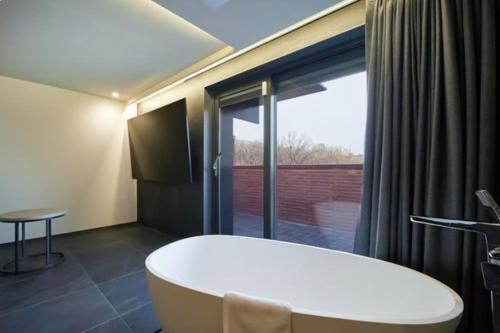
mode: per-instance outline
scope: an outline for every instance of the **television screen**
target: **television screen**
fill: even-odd
[[[186,109],[186,100],[182,99],[176,102],[128,120],[128,129],[131,155],[132,173],[134,179],[177,184],[192,183],[192,174],[189,138],[189,132]]]

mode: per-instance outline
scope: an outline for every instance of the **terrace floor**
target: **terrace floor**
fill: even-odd
[[[344,231],[335,229],[303,224],[281,220],[277,220],[276,227],[276,238],[280,240],[321,247],[348,252],[352,252],[354,243],[354,232]],[[263,233],[263,224],[262,217],[248,214],[235,213],[234,218],[234,234],[237,235],[255,237],[262,237]]]

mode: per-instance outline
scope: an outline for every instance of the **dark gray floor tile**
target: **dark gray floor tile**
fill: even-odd
[[[46,302],[1,316],[0,317],[0,332],[5,333],[17,333],[21,332],[26,333],[56,333],[79,332],[111,319],[116,316],[116,312],[98,289],[97,287],[91,287],[72,294],[53,299],[53,300]]]
[[[112,228],[102,228],[67,234],[55,236],[54,238],[54,242],[57,242],[61,248],[68,250],[75,250],[86,249],[100,246],[103,244],[111,244],[115,242],[120,241],[123,237],[117,227]]]
[[[162,242],[164,243],[159,243],[148,245],[132,245],[147,257],[150,254],[156,250],[172,242]]]
[[[53,237],[53,250],[66,254],[67,261],[52,269],[14,276],[0,274],[0,332],[79,332],[87,330],[89,332],[118,332],[131,333],[130,324],[135,332],[153,332],[159,328],[150,304],[144,270],[144,261],[147,254],[156,249],[176,239],[136,223]],[[44,252],[44,239],[36,239],[27,242],[28,253]],[[12,245],[0,245],[0,264],[11,260],[13,255]],[[94,282],[101,283],[102,292],[96,287],[87,287]],[[118,314],[110,302],[123,314],[123,319],[117,318]]]
[[[159,329],[160,329],[160,325],[156,318],[152,305],[148,303],[148,305],[128,313],[123,316],[122,317],[134,333],[150,333],[154,332]]]
[[[38,271],[19,274],[17,275],[0,273],[0,288],[5,286],[8,285],[22,281],[28,280],[38,276],[42,275],[46,272],[42,270]]]
[[[126,274],[144,269],[144,264],[146,256],[135,248],[122,241],[109,244],[75,250],[71,250],[76,259],[84,268],[95,283],[101,283],[121,276]]]
[[[0,287],[0,314],[8,312],[38,303],[91,286],[93,282],[78,263],[73,260],[70,260],[43,272],[37,276],[11,284]]]
[[[99,284],[98,286],[116,310],[121,314],[150,303],[149,293],[145,271],[141,271]]]
[[[84,333],[132,333],[131,331],[126,324],[121,318],[117,318],[112,320],[111,320],[91,329],[84,331]]]
[[[48,274],[51,269],[41,269],[41,270],[30,272],[24,273],[12,274],[0,273],[0,287],[1,287],[22,281],[28,280],[36,277]],[[74,257],[70,254],[66,252],[65,257],[63,262],[55,267],[58,267],[64,264],[64,263],[74,261]],[[39,262],[43,266],[45,259],[44,257],[38,257],[34,260],[29,259],[32,262]],[[23,266],[22,260],[19,267]]]
[[[26,273],[21,273],[17,275],[0,273],[0,287],[11,283],[29,279],[40,275],[44,274],[44,270]],[[45,253],[45,245],[44,240],[40,239],[36,239],[32,240],[28,240],[26,243],[25,255],[32,255],[38,253]],[[14,244],[2,244],[0,247],[0,266],[2,266],[14,259]],[[53,243],[53,252],[61,252],[66,253],[59,244]],[[66,258],[66,260],[70,260],[70,258]],[[42,256],[39,258],[43,260]]]
[[[162,233],[153,229],[139,225],[134,225],[129,227],[125,228],[121,231],[124,236],[124,240],[143,253],[147,255],[155,250],[178,239]]]

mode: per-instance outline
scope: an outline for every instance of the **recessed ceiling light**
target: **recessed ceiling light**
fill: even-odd
[[[117,98],[120,96],[118,92],[114,92],[110,95],[112,95],[112,97]]]

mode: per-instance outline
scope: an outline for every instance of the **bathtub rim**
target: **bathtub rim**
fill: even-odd
[[[398,267],[398,269],[407,270],[443,287],[451,294],[454,304],[450,311],[438,316],[417,319],[413,318],[388,318],[378,319],[375,317],[371,317],[323,311],[315,311],[295,306],[291,303],[292,313],[304,315],[355,321],[369,323],[403,325],[432,325],[459,319],[463,313],[464,307],[463,299],[452,289],[443,283],[425,274],[404,266],[398,265],[387,261],[346,252],[291,242],[276,240],[235,235],[199,235],[178,240],[163,246],[150,253],[146,259],[145,264],[147,270],[158,278],[178,286],[207,295],[217,297],[223,299],[224,293],[215,292],[202,287],[195,287],[171,277],[166,276],[154,268],[151,262],[153,257],[161,250],[165,248],[170,247],[179,242],[188,242],[200,238],[240,238],[261,241],[284,243],[284,245],[311,248],[315,250],[339,252],[345,255],[352,256],[363,260],[376,261],[385,264]]]

